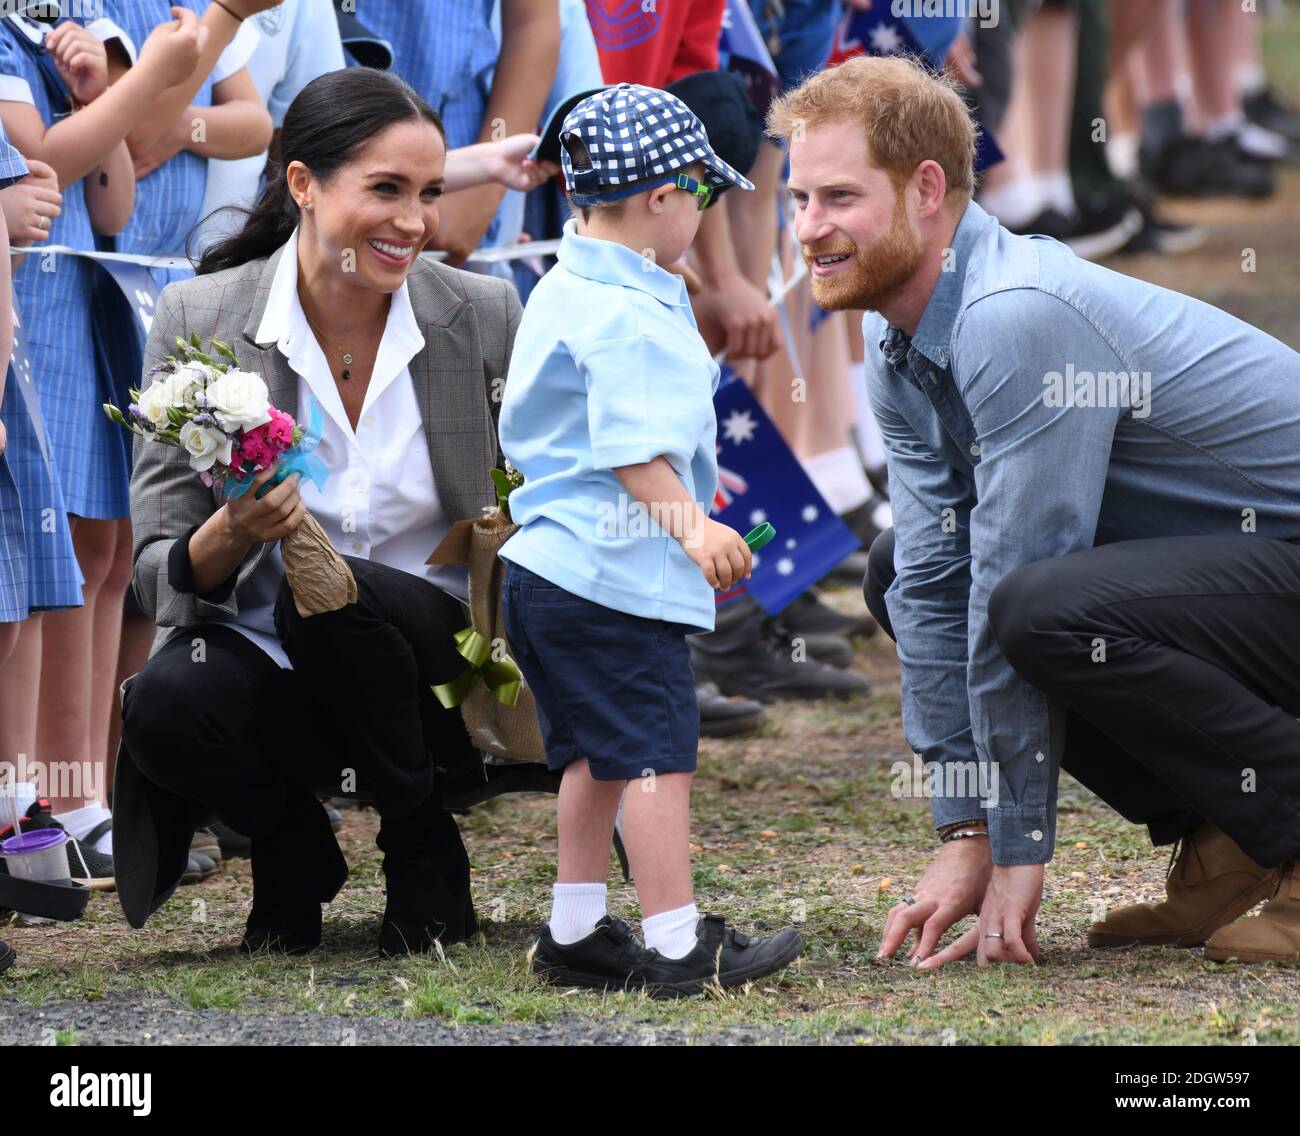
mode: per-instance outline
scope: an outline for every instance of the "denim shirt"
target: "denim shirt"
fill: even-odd
[[[1055,839],[1057,779],[1064,739],[1065,707],[1022,680],[1002,657],[988,627],[987,605],[993,587],[1016,567],[1114,541],[1180,535],[1253,532],[1265,539],[1300,540],[1300,355],[1268,335],[1207,304],[1080,260],[1053,239],[1013,236],[973,202],[967,207],[924,315],[911,339],[874,312],[866,315],[867,368],[872,404],[885,440],[896,535],[896,579],[886,596],[901,659],[903,725],[910,745],[943,780],[932,780],[935,824],[987,818],[995,863],[1036,864],[1050,860]]]

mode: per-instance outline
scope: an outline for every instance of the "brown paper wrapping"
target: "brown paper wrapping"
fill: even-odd
[[[496,555],[503,544],[519,528],[494,507],[478,519],[461,521],[454,524],[427,562],[433,564],[468,564],[468,600],[473,628],[490,641],[500,640],[513,658],[505,633],[501,598],[505,564]],[[482,682],[476,682],[461,705],[463,720],[473,744],[486,755],[518,762],[545,762],[545,755],[534,698],[525,682],[513,707],[502,704]]]
[[[350,569],[313,516],[308,512],[295,530],[281,541],[281,552],[287,579],[294,596],[295,606],[302,617],[331,612],[357,600],[357,584]]]

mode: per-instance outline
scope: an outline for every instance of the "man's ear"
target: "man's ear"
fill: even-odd
[[[918,197],[917,207],[919,219],[927,219],[935,214],[942,208],[946,195],[946,176],[941,165],[934,160],[928,159],[919,164],[913,176],[914,190]]]

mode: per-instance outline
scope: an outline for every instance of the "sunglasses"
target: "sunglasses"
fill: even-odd
[[[708,206],[713,198],[715,191],[711,185],[703,184],[685,174],[678,174],[674,182],[675,187],[693,194],[697,199],[697,208],[702,211]]]

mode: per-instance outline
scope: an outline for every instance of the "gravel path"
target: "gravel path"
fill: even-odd
[[[433,1019],[398,1019],[306,1013],[253,1013],[210,1009],[194,1010],[163,1000],[111,995],[91,1003],[70,1002],[31,1008],[11,999],[0,1000],[0,1046],[46,1039],[46,1031],[74,1029],[79,1045],[674,1045],[689,1044],[734,1045],[808,1043],[817,1039],[789,1035],[771,1026],[738,1028],[703,1035],[649,1024],[602,1022],[572,1016],[541,1024],[455,1025]],[[848,1043],[854,1038],[847,1036],[819,1040]]]

